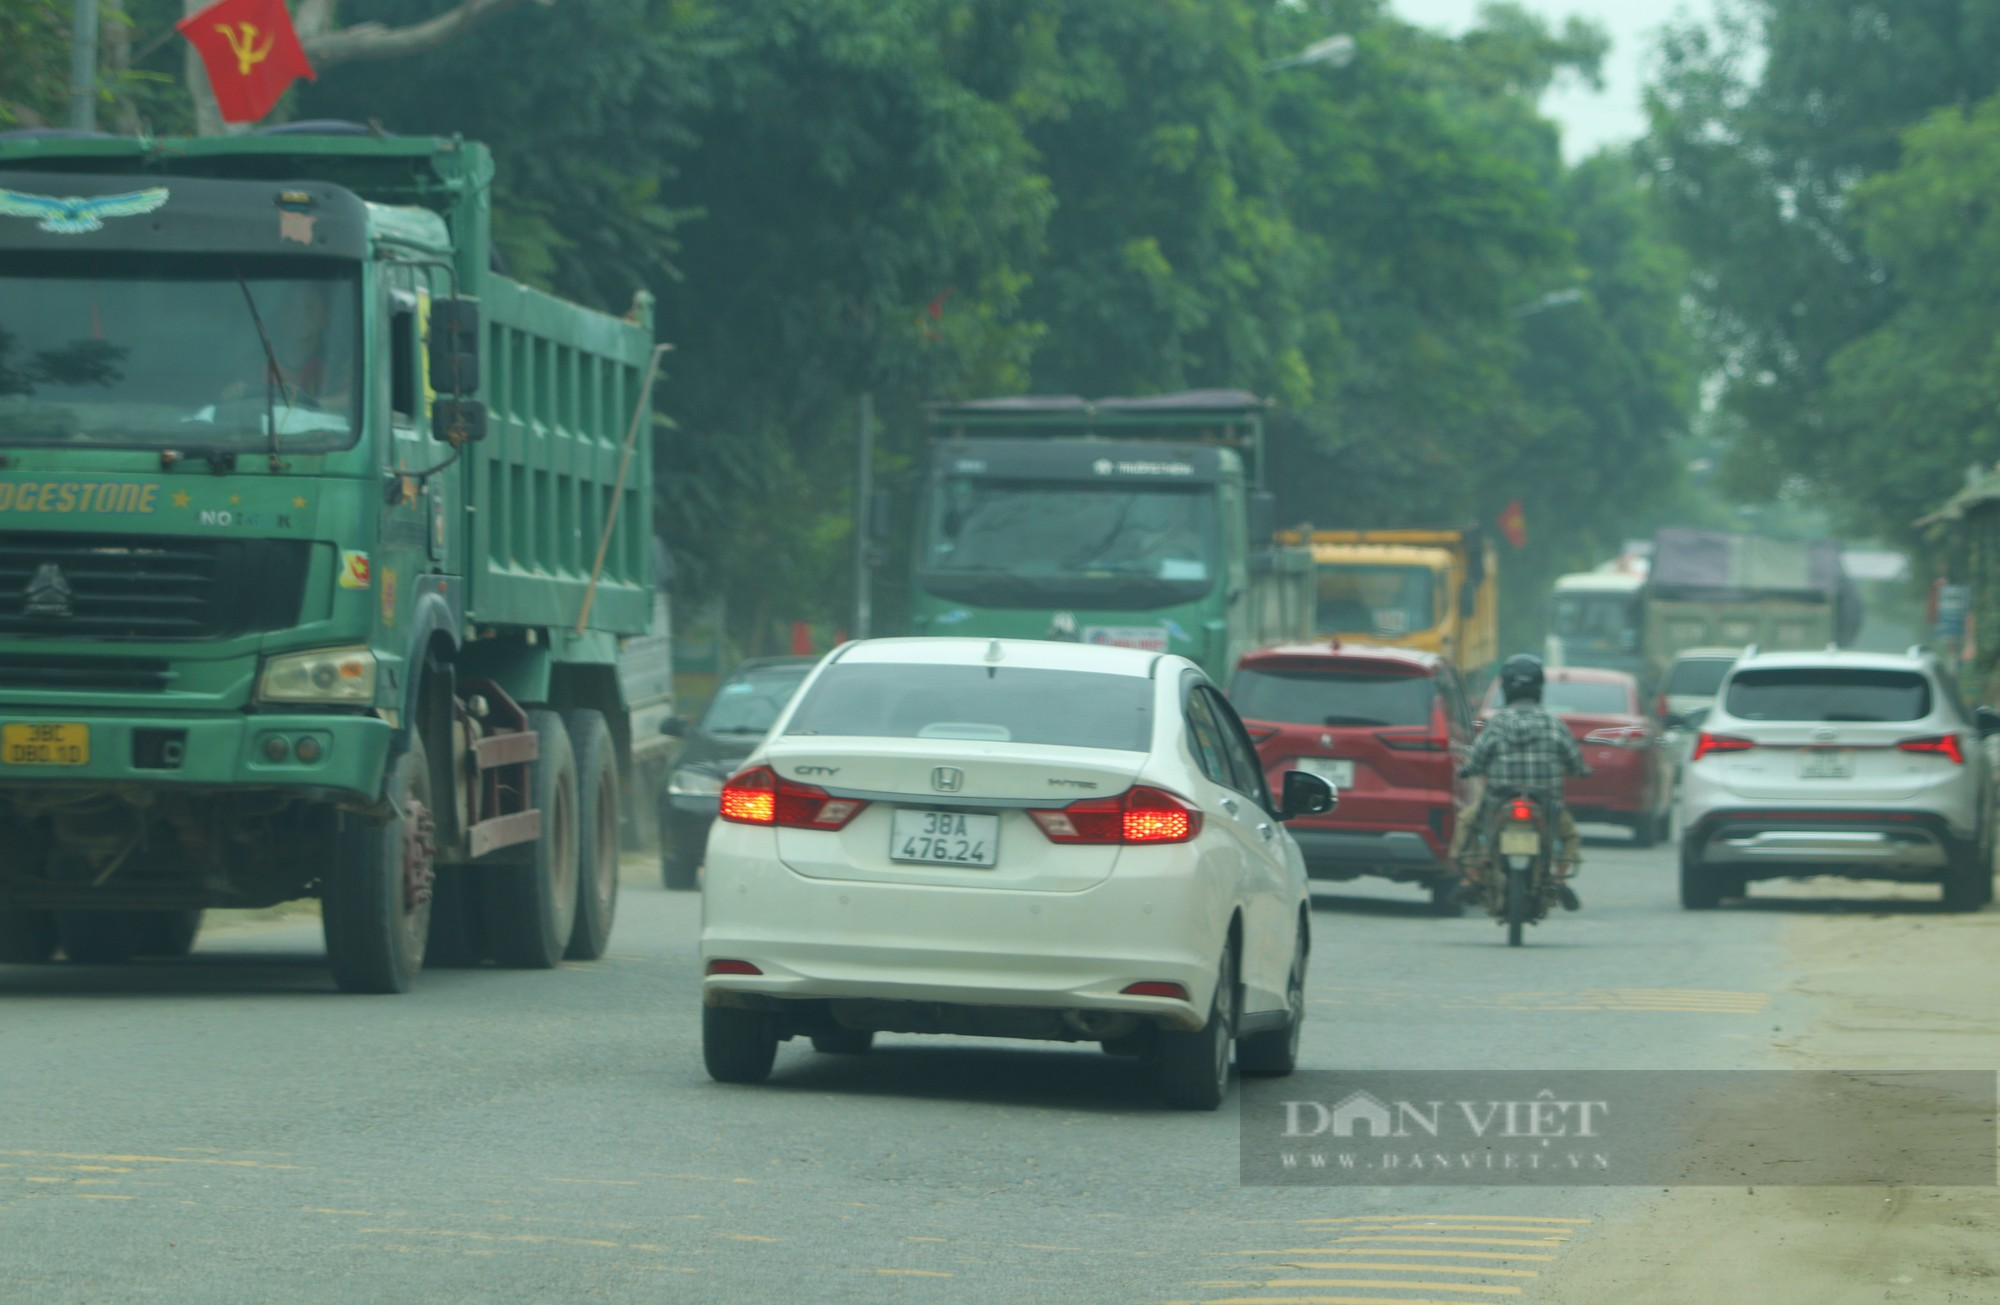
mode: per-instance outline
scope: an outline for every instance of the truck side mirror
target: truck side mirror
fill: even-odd
[[[480,380],[479,349],[480,314],[477,301],[461,298],[444,298],[432,303],[428,322],[429,336],[428,345],[430,385],[441,395],[467,396],[478,392]]]
[[[487,407],[478,400],[440,398],[432,407],[432,432],[435,439],[455,445],[483,441],[488,434]]]
[[[1250,494],[1248,504],[1248,521],[1251,540],[1259,546],[1269,546],[1276,536],[1276,497],[1269,490],[1255,490]]]
[[[685,718],[678,716],[669,716],[661,720],[659,728],[661,735],[678,738],[685,738],[689,724]]]

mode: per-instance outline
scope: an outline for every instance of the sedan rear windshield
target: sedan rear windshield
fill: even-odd
[[[788,737],[804,735],[1009,742],[1142,752],[1151,749],[1153,681],[1136,676],[1037,668],[892,664],[837,664],[827,668],[800,703],[785,732]]]
[[[1724,703],[1729,714],[1745,720],[1800,722],[1888,722],[1920,720],[1932,712],[1932,694],[1928,680],[1918,672],[1825,668],[1743,670],[1730,682]]]
[[[1714,696],[1719,690],[1722,681],[1733,664],[1733,660],[1721,658],[1702,658],[1676,662],[1669,670],[1663,688],[1665,694],[1677,696]]]
[[[1428,676],[1349,672],[1250,670],[1240,670],[1232,681],[1230,693],[1240,716],[1265,721],[1333,727],[1425,725],[1430,723],[1437,684]]]
[[[1545,683],[1542,705],[1551,712],[1604,715],[1634,715],[1629,688],[1623,683],[1599,681],[1569,681],[1552,679]],[[1482,709],[1488,712],[1498,710],[1503,704],[1502,688],[1497,678],[1489,688]]]
[[[812,668],[811,662],[789,665],[745,669],[732,676],[717,692],[700,721],[700,729],[709,734],[764,734],[773,725],[801,681]]]

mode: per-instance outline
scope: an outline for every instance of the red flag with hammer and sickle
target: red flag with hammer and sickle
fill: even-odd
[[[232,123],[256,122],[268,114],[296,78],[317,78],[303,50],[283,0],[220,0],[175,24],[201,56],[223,120]]]

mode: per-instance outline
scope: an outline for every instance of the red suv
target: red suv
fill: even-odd
[[[1336,810],[1289,824],[1313,879],[1348,880],[1365,874],[1426,885],[1439,912],[1457,914],[1452,895],[1459,878],[1446,861],[1453,820],[1467,788],[1455,775],[1467,756],[1473,736],[1464,686],[1453,667],[1436,654],[1338,641],[1273,647],[1245,655],[1238,663],[1229,692],[1274,785],[1288,769],[1306,770],[1327,779],[1340,794]]]

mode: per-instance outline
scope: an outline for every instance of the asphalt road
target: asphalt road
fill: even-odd
[[[1160,1109],[1140,1066],[1079,1047],[886,1036],[870,1056],[834,1059],[788,1043],[766,1087],[719,1087],[701,1069],[694,955],[698,898],[665,893],[640,862],[630,864],[610,959],[548,973],[431,971],[406,998],[335,994],[311,920],[215,930],[187,961],[113,968],[0,966],[0,1301],[905,1301],[934,1302],[1530,1301],[1573,1237],[1633,1209],[1632,1188],[1246,1188],[1239,1183],[1235,1102],[1208,1116]],[[1766,1068],[1773,1029],[1786,1025],[1775,903],[1693,915],[1677,908],[1671,847],[1638,853],[1613,838],[1591,846],[1581,915],[1558,915],[1513,951],[1487,918],[1433,919],[1413,891],[1366,880],[1318,899],[1306,1069]]]

